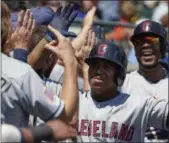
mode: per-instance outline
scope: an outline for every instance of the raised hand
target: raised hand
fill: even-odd
[[[89,11],[88,12],[83,21],[83,27],[88,29],[92,27],[95,14],[96,10],[96,8],[94,5],[93,8]]]
[[[77,130],[71,126],[58,119],[58,120],[51,121],[47,122],[47,125],[52,129],[53,133],[53,141],[60,141],[70,138],[76,137],[77,135]]]
[[[51,26],[49,25],[48,27],[50,31],[54,34],[57,39],[56,40],[58,41],[51,41],[50,43],[45,45],[45,49],[46,48],[50,50],[55,53],[58,57],[60,59],[64,62],[62,63],[65,64],[67,62],[71,61],[73,59],[74,61],[75,57],[74,52],[71,41],[70,39],[66,38],[57,30]]]
[[[92,29],[93,22],[96,9],[96,7],[93,7],[87,14],[84,19],[83,23],[83,27],[80,33],[79,34],[72,42],[73,47],[75,51],[79,51],[81,48],[84,42],[86,36],[88,35],[88,31],[91,29]]]
[[[76,17],[78,13],[75,8],[76,8],[75,5],[75,3],[67,3],[64,8],[61,5],[58,9],[55,15],[56,18],[53,19],[50,24],[52,26],[58,30],[61,31],[61,30],[66,31],[68,31],[69,28],[72,23]]]
[[[96,39],[95,32],[92,32],[91,28],[86,35],[86,37],[85,37],[81,47],[80,50],[75,52],[75,55],[78,60],[78,61],[81,66],[86,62],[84,62],[87,57],[89,56],[90,52],[94,46],[96,42]]]
[[[17,26],[13,34],[12,35],[11,39],[13,44],[13,47],[16,49],[26,49],[28,48],[28,44],[30,41],[30,39],[32,35],[33,30],[35,27],[35,21],[31,12],[30,13],[30,9],[27,9],[25,13],[25,15],[23,10],[19,13]]]
[[[66,37],[76,37],[76,34],[72,32],[68,32],[70,26],[76,17],[78,13],[76,10],[76,4],[74,3],[67,3],[63,9],[62,6],[59,7],[56,12],[54,17],[50,23],[48,24],[50,25],[59,31]],[[47,37],[48,41],[50,41],[54,39],[55,37],[49,30],[48,33],[49,36]]]

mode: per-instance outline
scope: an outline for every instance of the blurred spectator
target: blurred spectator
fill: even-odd
[[[168,12],[160,18],[160,21],[162,25],[166,28],[168,28],[169,24],[168,21],[169,23],[169,13]]]
[[[124,1],[121,3],[120,12],[120,23],[135,23],[135,22],[137,18],[136,8],[134,4],[130,1]],[[131,34],[132,30],[131,28],[121,27],[123,26],[118,26],[114,28],[113,31],[107,34],[106,35],[106,40],[128,40]]]
[[[120,16],[119,3],[119,1],[118,0],[114,0],[104,1],[100,0],[98,4],[98,8],[100,9],[101,13],[101,19],[104,20],[111,20],[109,21],[119,20]]]
[[[34,17],[36,21],[36,25],[48,25],[49,23],[52,19],[54,15],[54,12],[57,8],[58,1],[41,1],[38,5],[39,7],[32,8],[30,9],[33,14]],[[20,8],[17,1],[15,2],[12,1],[12,2],[9,2],[9,4],[13,4],[11,3],[14,2],[12,3],[17,5],[15,7],[14,5],[11,9],[12,12],[11,15],[12,29],[14,30],[16,28],[18,13],[20,10]]]
[[[96,6],[97,7],[99,0],[82,0],[81,6],[81,10],[80,10],[78,15],[76,19],[81,20],[83,20],[88,11],[94,6]],[[95,15],[96,20],[97,19],[101,19],[101,13],[99,9],[97,8]]]
[[[166,1],[160,1],[159,5],[155,8],[152,16],[152,20],[156,21],[157,22],[161,23],[160,19],[165,15],[168,13],[168,3],[169,1],[168,0]]]
[[[52,10],[56,12],[58,5],[63,2],[62,0],[62,2],[58,0],[51,0],[49,1],[45,0],[41,0],[39,4],[39,5],[44,6],[50,7]]]
[[[156,0],[150,1],[145,0],[142,4],[140,4],[138,8],[139,10],[138,11],[139,17],[141,17],[151,19],[152,17],[153,11],[154,13],[154,8],[158,6],[159,2],[160,1],[154,1]]]
[[[20,0],[17,1],[5,0],[5,2],[10,9],[11,12],[17,12],[21,10],[26,10],[27,8],[27,6],[25,2],[26,1]]]

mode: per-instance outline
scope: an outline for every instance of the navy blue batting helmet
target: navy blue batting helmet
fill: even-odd
[[[101,41],[96,45],[95,46],[90,53],[89,57],[86,59],[86,63],[90,64],[90,62],[94,59],[102,59],[107,60],[117,65],[116,77],[117,77],[116,81],[117,85],[122,86],[123,83],[126,75],[127,65],[127,58],[125,53],[123,49],[117,45],[115,44],[111,41]]]
[[[165,29],[160,23],[154,21],[148,20],[146,20],[137,25],[134,31],[133,37],[132,35],[131,37],[131,41],[134,42],[135,38],[141,35],[154,36],[159,37],[160,39],[160,47],[162,58],[165,57],[166,48],[167,46],[167,42],[166,37],[167,39],[167,33]]]

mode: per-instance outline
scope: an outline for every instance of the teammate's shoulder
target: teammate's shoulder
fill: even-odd
[[[134,80],[137,80],[138,76],[138,73],[136,69],[135,71],[134,71],[127,73],[122,87],[123,88],[127,86],[127,87],[132,83],[133,83]]]
[[[125,97],[127,97],[136,101],[139,100],[147,100],[147,99],[152,97],[148,95],[143,95],[145,94],[141,95],[143,94],[140,95],[140,93],[134,93],[136,94],[131,93],[129,94],[122,92],[121,91],[121,95]]]
[[[133,70],[135,71],[127,72],[126,77],[131,77],[137,75],[138,75],[138,71],[137,70]]]
[[[14,59],[3,54],[1,54],[2,58],[1,57],[2,61],[2,72],[8,76],[10,77],[17,78],[23,76],[28,73],[28,72],[31,68],[30,65],[27,64],[19,61],[19,60]]]

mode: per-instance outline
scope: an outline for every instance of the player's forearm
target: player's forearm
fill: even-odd
[[[75,58],[74,60],[70,61],[67,63],[65,65],[64,78],[62,92],[61,98],[64,100],[65,106],[65,110],[63,118],[66,119],[68,120],[66,121],[71,121],[74,116],[76,112],[76,110],[78,106],[79,99],[78,94],[78,88],[77,79],[78,75],[77,70],[77,62]]]
[[[28,59],[28,64],[32,66],[33,68],[34,65],[39,59],[42,55],[44,51],[45,47],[44,49],[45,44],[47,44],[48,43],[46,39],[42,39],[31,53],[29,54]]]
[[[89,66],[86,64],[85,64],[82,69],[83,76],[84,82],[84,91],[88,91],[90,87],[89,83],[88,74]]]
[[[39,126],[28,128],[18,128],[12,125],[8,124],[3,124],[2,127],[2,142],[22,142],[27,143],[40,142],[42,140],[51,140],[53,136],[53,131],[49,125],[45,124],[43,124]]]
[[[52,140],[53,136],[53,131],[51,127],[47,124],[41,124],[41,125],[33,127],[27,128],[22,128],[20,129],[22,136],[22,138],[23,142],[28,143],[39,142],[43,140],[46,141],[48,141]]]

